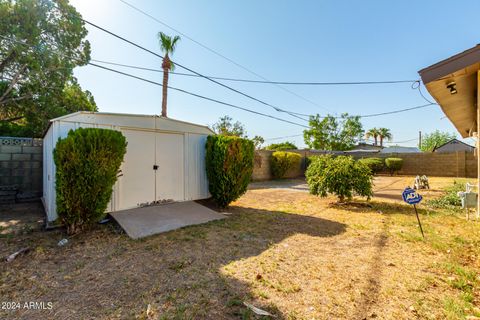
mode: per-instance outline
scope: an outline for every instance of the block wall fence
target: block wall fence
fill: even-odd
[[[41,139],[0,137],[0,187],[6,187],[15,186],[18,190],[20,196],[28,198],[40,197],[42,193],[42,172],[43,148]],[[391,157],[398,157],[404,160],[403,169],[397,174],[404,175],[417,175],[477,178],[477,159],[473,152],[460,151],[452,153],[408,153],[398,154],[360,153],[348,154],[357,159],[372,157],[386,158]],[[257,181],[273,179],[270,169],[270,161],[273,151],[263,150],[256,150],[255,154],[252,180]],[[310,156],[328,154],[333,152],[306,150],[290,150],[301,155],[302,159],[298,167],[292,169],[286,174],[287,178],[303,177],[306,167],[306,158]],[[342,152],[335,152],[335,155],[346,154]]]
[[[38,139],[4,137],[0,137],[0,187],[15,187],[18,191],[18,196],[22,198],[39,198],[42,194],[42,178],[43,173],[42,164],[43,153],[42,140]]]
[[[397,154],[361,153],[348,154],[336,152],[335,153],[323,151],[299,150],[291,150],[290,152],[298,153],[302,156],[302,160],[299,166],[288,172],[287,177],[291,178],[304,176],[305,167],[305,159],[310,156],[326,154],[328,153],[338,155],[351,155],[356,159],[372,157],[386,158],[393,157],[401,158],[404,160],[403,169],[397,174],[404,175],[421,175],[445,177],[460,177],[477,178],[477,159],[473,152],[460,151],[451,153],[401,153]],[[274,151],[258,150],[255,153],[254,171],[253,169],[252,180],[257,181],[272,179],[270,168],[270,160],[271,156]]]

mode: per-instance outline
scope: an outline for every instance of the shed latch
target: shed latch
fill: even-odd
[[[157,170],[158,169],[158,165],[153,165],[153,170]]]

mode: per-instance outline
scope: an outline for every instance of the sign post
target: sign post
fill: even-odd
[[[414,189],[409,188],[408,186],[402,193],[402,197],[405,202],[411,205],[413,205],[416,215],[416,216],[423,239],[424,237],[425,239],[422,227],[416,206],[416,204],[420,203],[423,199],[421,195],[417,193]]]

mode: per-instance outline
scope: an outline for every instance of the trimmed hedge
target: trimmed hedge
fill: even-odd
[[[335,194],[341,203],[346,200],[351,200],[354,194],[369,198],[373,195],[372,186],[372,174],[370,169],[364,163],[356,161],[350,156],[339,156],[335,157],[329,156],[324,156],[313,158],[305,174],[311,194],[318,195],[325,198],[329,193]]]
[[[298,167],[301,161],[301,155],[297,153],[291,152],[280,151],[272,152],[271,161],[270,159],[271,172],[274,178],[278,179],[284,177],[287,172],[293,168]]]
[[[105,212],[112,193],[113,186],[117,178],[118,171],[125,155],[127,143],[121,132],[106,129],[90,128],[80,128],[74,131],[70,130],[66,138],[58,140],[53,153],[56,169],[56,195],[57,213],[61,221],[67,228],[69,234],[75,233],[88,227],[105,217]]]
[[[384,170],[385,164],[384,165],[384,160],[381,158],[362,158],[364,159],[359,159],[358,162],[360,162],[368,166],[374,175]]]
[[[209,190],[216,204],[221,208],[225,208],[233,201],[237,199],[246,192],[253,171],[254,153],[254,145],[252,141],[247,139],[231,136],[216,135],[214,136],[208,136],[206,146],[206,165],[207,175],[209,182]]]
[[[391,175],[392,175],[400,170],[403,166],[403,159],[399,158],[386,158],[385,161],[386,168],[387,168]]]

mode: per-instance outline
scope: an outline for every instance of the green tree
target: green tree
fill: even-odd
[[[429,134],[425,134],[419,147],[422,151],[426,152],[430,152],[434,150],[434,149],[451,140],[456,138],[456,134],[454,133],[444,132],[437,130]]]
[[[378,131],[378,135],[380,143],[380,146],[383,147],[383,142],[385,139],[389,141],[391,141],[391,140],[393,136],[390,131],[390,129],[386,128],[379,128]]]
[[[315,116],[311,116],[309,122],[310,129],[304,130],[304,139],[307,146],[313,149],[342,151],[351,149],[362,137],[364,132],[363,127],[358,116],[349,116],[348,113],[344,113],[339,118],[329,115],[322,119],[318,114]]]
[[[238,121],[234,122],[232,118],[227,115],[224,115],[226,116],[220,118],[216,123],[212,125],[212,129],[216,134],[220,135],[231,136],[235,136],[245,138],[247,137],[246,131],[244,125]]]
[[[296,145],[295,144],[291,142],[285,141],[286,142],[276,143],[271,144],[265,148],[268,150],[282,151],[287,150],[293,150],[298,149]]]
[[[365,134],[365,138],[368,139],[373,138],[374,140],[374,145],[377,146],[378,144],[379,129],[375,128],[370,128]]]
[[[4,134],[19,133],[35,136],[41,135],[45,129],[49,119],[71,112],[82,110],[96,111],[96,105],[90,93],[82,91],[73,75],[73,68],[85,65],[90,61],[90,43],[85,39],[87,31],[79,13],[65,0],[18,0],[16,1],[0,1],[0,124]],[[72,101],[74,97],[79,98],[80,104],[76,99]],[[72,104],[66,105],[66,100]],[[72,95],[72,88],[76,93]],[[83,103],[88,100],[87,104]]]
[[[262,144],[265,142],[263,137],[262,137],[258,135],[254,136],[251,140],[253,141],[255,149],[257,149],[257,150],[261,148]]]
[[[177,36],[172,37],[167,35],[162,32],[159,32],[158,35],[161,50],[165,53],[162,64],[163,72],[162,102],[162,116],[167,118],[167,99],[168,85],[169,71],[173,70],[174,64],[170,59],[169,55],[172,55],[175,50],[177,42],[181,39]]]

